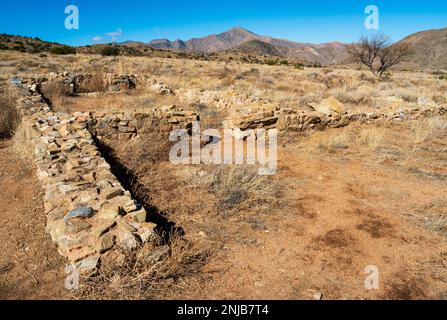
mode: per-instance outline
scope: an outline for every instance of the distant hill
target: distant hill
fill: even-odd
[[[429,30],[416,33],[409,36],[398,42],[399,43],[404,43],[408,44],[412,52],[406,59],[407,64],[415,66],[416,68],[431,69],[442,69],[447,70],[447,28],[442,29]]]
[[[19,36],[4,34],[0,34],[0,50],[10,50],[23,52],[34,53],[51,52],[59,54],[64,54],[75,53],[75,48],[57,43],[44,41],[38,38],[33,38],[29,37]]]

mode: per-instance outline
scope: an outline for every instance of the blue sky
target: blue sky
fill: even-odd
[[[117,41],[129,40],[148,41],[156,38],[187,39],[221,32],[236,26],[241,26],[258,34],[304,42],[318,43],[333,41],[351,42],[367,32],[363,24],[366,17],[364,10],[367,5],[377,5],[380,11],[380,30],[390,36],[394,40],[398,40],[412,33],[422,30],[447,27],[447,0],[408,1],[398,0],[275,0],[238,0],[215,1],[193,0],[186,1],[174,0],[129,0],[123,1],[107,0],[55,0],[49,1],[22,0],[18,1],[0,1],[0,33],[4,33],[30,36],[72,45],[81,45],[93,43],[93,38],[102,38],[102,42],[112,42],[113,32]],[[76,5],[80,12],[80,23],[79,30],[66,30],[64,24],[66,16],[64,12],[66,5]]]

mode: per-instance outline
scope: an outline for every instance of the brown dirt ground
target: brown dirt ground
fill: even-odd
[[[1,140],[0,145],[0,205],[1,209],[0,218],[0,299],[18,299],[22,300],[41,299],[62,299],[67,298],[67,292],[64,286],[64,262],[57,252],[49,237],[45,232],[45,219],[42,200],[42,193],[34,173],[25,163],[20,160],[12,150],[12,141]]]
[[[324,153],[315,152],[312,135],[300,137],[280,150],[279,171],[275,179],[286,186],[282,208],[273,208],[266,214],[247,215],[243,212],[228,218],[194,215],[184,217],[173,214],[169,217],[185,228],[186,236],[196,241],[206,242],[216,249],[204,271],[210,277],[200,285],[200,290],[187,290],[179,297],[207,299],[312,299],[317,292],[323,293],[323,299],[445,299],[447,291],[447,249],[445,237],[426,228],[413,218],[418,208],[429,207],[440,214],[446,211],[445,197],[447,193],[445,156],[441,153],[428,164],[429,149],[411,153],[411,133],[406,125],[396,125],[386,129],[386,141],[377,150],[351,142],[347,148]],[[364,269],[370,265],[378,266],[380,274],[379,290],[366,290],[364,286],[366,276]],[[324,131],[325,138],[349,132],[354,138],[362,128],[356,127]],[[201,195],[189,195],[189,200],[176,191],[175,193],[184,208],[188,203],[206,201]],[[445,133],[425,143],[440,148],[445,147]],[[437,174],[422,176],[412,170],[415,166],[431,172],[437,167]],[[392,158],[382,156],[398,145],[402,151]]]
[[[187,238],[206,248],[212,248],[212,253],[201,275],[193,275],[184,279],[184,289],[165,294],[166,298],[207,299],[312,299],[317,292],[323,293],[323,299],[445,299],[447,290],[447,249],[445,237],[425,228],[414,215],[426,213],[422,208],[428,207],[431,211],[442,212],[446,209],[445,196],[447,192],[445,156],[441,151],[434,157],[433,149],[425,148],[409,154],[412,146],[408,127],[396,125],[388,128],[383,148],[373,149],[350,141],[349,146],[323,152],[318,151],[313,140],[316,135],[323,134],[325,139],[345,133],[355,137],[362,128],[350,127],[293,138],[280,149],[279,170],[274,179],[285,186],[282,206],[273,208],[267,212],[240,212],[228,217],[211,214],[212,206],[206,202],[213,200],[200,194],[182,193],[168,185],[160,200],[169,205],[169,218],[183,227]],[[11,153],[11,142],[2,142],[2,156],[0,160],[0,182],[3,190],[0,199],[3,208],[1,232],[1,298],[42,299],[66,298],[68,294],[63,288],[64,277],[62,261],[44,230],[45,223],[39,187],[33,173]],[[369,264],[379,267],[380,277],[379,291],[364,289],[365,269]],[[446,146],[444,134],[426,144],[439,151]],[[161,163],[158,172],[184,169]]]

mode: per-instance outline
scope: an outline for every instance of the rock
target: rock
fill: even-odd
[[[333,97],[330,97],[323,100],[318,104],[313,104],[309,103],[308,105],[314,109],[315,111],[323,114],[327,116],[331,116],[334,114],[342,114],[346,113],[346,109],[343,104]]]
[[[139,231],[138,236],[139,234],[142,243],[144,244],[149,242],[158,240],[159,237],[155,231],[157,225],[152,223],[142,223],[141,228]]]
[[[75,267],[78,272],[83,275],[87,274],[91,274],[96,271],[99,264],[100,257],[98,255],[94,255],[94,256],[89,257],[82,260],[75,264]]]
[[[313,299],[316,300],[322,300],[323,296],[324,295],[320,292],[318,292],[314,294]]]
[[[420,106],[436,106],[436,104],[432,99],[422,96],[423,97],[418,97],[417,105]]]
[[[67,220],[77,218],[89,218],[93,216],[94,214],[94,212],[92,208],[91,207],[87,207],[81,206],[71,211],[68,215],[64,217],[64,220]]]
[[[147,213],[145,209],[143,208],[140,209],[140,210],[130,213],[130,215],[136,222],[141,223],[145,222],[146,221]]]
[[[119,219],[117,222],[118,228],[127,232],[134,233],[138,231],[136,228],[129,223],[128,223],[122,219]]]
[[[132,251],[138,248],[139,245],[137,240],[134,235],[131,232],[121,229],[117,232],[118,243],[121,248],[127,251]]]
[[[115,244],[115,235],[111,234],[112,233],[107,233],[100,238],[98,248],[98,252],[100,253],[104,253],[112,249]]]
[[[109,200],[122,195],[124,191],[120,189],[112,188],[108,188],[110,189],[104,190],[100,193],[104,194],[106,199]]]
[[[132,200],[123,205],[123,209],[126,213],[130,213],[137,210],[138,209],[137,202],[134,200]]]
[[[58,244],[58,251],[63,255],[67,255],[74,250],[79,250],[90,243],[90,238],[88,232],[82,232],[80,233],[75,235],[71,234],[62,234],[60,238],[58,239],[56,243]]]
[[[106,220],[113,220],[119,216],[121,211],[119,206],[115,203],[106,202],[100,209],[97,214],[98,218]]]
[[[70,233],[76,234],[86,230],[88,230],[92,227],[91,224],[88,223],[84,221],[78,221],[68,220],[70,221],[66,221],[66,230],[69,234]]]
[[[73,263],[77,263],[83,260],[96,255],[96,250],[93,248],[86,246],[84,246],[78,249],[69,250],[71,251],[64,254],[62,252],[61,254],[66,256],[69,261]]]
[[[93,236],[98,237],[100,237],[109,231],[116,226],[116,221],[112,219],[108,220],[100,219],[102,220],[99,220],[98,224],[92,231]]]

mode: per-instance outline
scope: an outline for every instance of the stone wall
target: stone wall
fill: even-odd
[[[102,156],[95,144],[89,124],[94,118],[90,113],[77,113],[72,115],[61,113],[53,113],[37,91],[31,89],[32,85],[19,81],[14,81],[13,84],[19,93],[18,108],[23,111],[23,125],[28,137],[35,147],[35,161],[38,176],[44,191],[44,206],[47,219],[47,230],[58,249],[59,253],[68,259],[81,273],[90,274],[100,266],[101,257],[109,251],[118,248],[128,251],[135,250],[149,242],[157,240],[157,236],[154,230],[157,225],[147,222],[147,211],[133,199],[129,191],[125,190],[113,173],[110,166]]]
[[[135,75],[129,75],[105,74],[101,76],[87,73],[83,74],[54,73],[50,73],[47,77],[32,79],[35,83],[43,87],[56,83],[62,85],[67,93],[72,95],[94,93],[113,93],[126,91],[134,89],[136,86],[137,79]]]
[[[447,107],[434,105],[419,105],[412,108],[389,110],[390,111],[362,112],[351,112],[346,110],[343,105],[333,98],[323,100],[320,104],[309,104],[307,110],[280,109],[270,104],[260,104],[248,106],[241,108],[235,108],[232,112],[230,118],[225,122],[225,127],[232,128],[238,128],[242,130],[262,128],[270,129],[275,128],[282,131],[303,132],[311,130],[323,130],[326,128],[337,128],[346,126],[353,122],[366,123],[376,121],[399,121],[431,117],[447,113]]]
[[[89,131],[99,139],[130,140],[147,130],[152,130],[167,133],[174,129],[188,129],[192,127],[192,122],[201,119],[197,113],[190,111],[186,111],[173,105],[165,107],[161,109],[156,109],[143,113],[116,112],[110,113],[98,112],[90,113],[89,118],[87,122]]]

